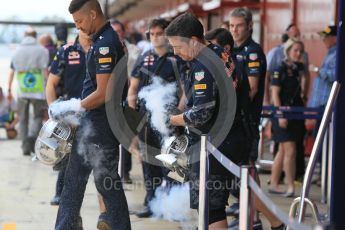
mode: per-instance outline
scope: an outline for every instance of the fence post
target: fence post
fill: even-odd
[[[119,156],[118,169],[118,173],[121,179],[122,181],[124,177],[124,155],[122,150],[122,146],[123,145],[119,144]]]
[[[332,111],[334,105],[340,89],[340,85],[336,80],[332,86],[329,98],[327,102],[321,122],[319,130],[316,137],[315,141],[309,161],[306,170],[304,178],[303,183],[301,194],[301,199],[299,207],[298,216],[298,221],[301,222],[303,221],[305,213],[305,198],[308,198],[311,182],[313,170],[314,170],[318,155],[318,151],[320,150],[322,138],[324,138],[324,135],[327,128]]]
[[[331,118],[329,126],[329,139],[328,144],[329,142],[328,148],[329,146],[328,153],[328,169],[327,176],[328,174],[327,187],[327,204],[330,209],[330,199],[332,182],[333,174],[332,176],[333,160],[333,143],[334,121],[334,113],[333,111]]]
[[[207,188],[208,166],[207,145],[207,136],[202,134],[201,139],[200,160],[200,169],[199,190],[199,208],[198,229],[200,230],[208,230],[208,192]]]
[[[326,200],[327,194],[327,189],[326,185],[327,181],[327,169],[328,151],[329,130],[328,128],[325,132],[323,139],[322,150],[321,170],[321,203],[325,204],[328,201]]]
[[[250,213],[249,202],[250,191],[249,193],[249,166],[242,166],[241,169],[240,178],[241,182],[240,186],[240,201],[239,226],[241,230],[248,230],[249,228],[249,217]]]

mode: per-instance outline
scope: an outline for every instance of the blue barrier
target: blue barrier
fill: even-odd
[[[313,119],[321,120],[323,113],[323,109],[319,108],[314,108],[299,106],[282,106],[278,107],[272,106],[263,106],[262,111],[262,115],[260,115],[264,118],[282,118],[298,120]]]

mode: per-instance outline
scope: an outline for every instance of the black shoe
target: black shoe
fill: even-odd
[[[81,216],[78,216],[77,222],[75,227],[71,229],[76,230],[83,230],[83,225]]]
[[[61,197],[57,195],[56,195],[51,199],[50,204],[53,206],[58,206],[60,202]]]
[[[275,227],[271,227],[272,230],[285,230],[286,228],[285,224],[281,224],[280,226]]]
[[[239,218],[238,217],[236,218],[232,221],[231,222],[228,227],[228,230],[238,230],[239,228]]]
[[[136,215],[138,218],[147,218],[152,216],[153,214],[149,207],[145,207],[142,211],[137,212]]]
[[[127,184],[132,184],[133,182],[129,175],[130,174],[125,174],[123,180],[124,183]]]
[[[261,220],[260,219],[256,221],[253,223],[253,225],[252,229],[255,230],[263,230],[263,226]]]
[[[226,209],[226,215],[229,216],[238,216],[239,214],[239,203],[237,202],[235,203],[233,203],[230,207]]]
[[[237,218],[233,221],[232,221],[228,227],[228,230],[239,230],[239,219]],[[263,228],[261,220],[258,220],[254,222],[252,228],[254,230],[263,230]]]
[[[100,230],[108,230],[112,229],[110,227],[110,220],[109,222],[108,217],[106,213],[107,212],[104,212],[100,214],[98,220],[97,225],[97,229]]]
[[[31,152],[29,151],[23,151],[23,155],[26,156],[30,156],[31,154]]]

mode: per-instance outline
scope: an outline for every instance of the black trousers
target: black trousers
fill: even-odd
[[[123,230],[131,229],[127,202],[118,172],[118,165],[119,153],[118,142],[113,135],[106,119],[98,119],[93,117],[89,119],[83,119],[82,123],[77,130],[70,157],[66,170],[64,187],[62,193],[55,226],[55,230],[72,230],[76,228],[77,221],[83,201],[85,191],[89,176],[92,170],[95,180],[95,184],[98,191],[102,196],[107,210],[107,215],[109,216],[110,224],[112,230],[118,229]]]

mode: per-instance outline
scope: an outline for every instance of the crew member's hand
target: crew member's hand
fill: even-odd
[[[135,158],[136,158],[138,163],[141,163],[142,161],[142,160],[139,148],[139,140],[138,136],[135,136],[132,140],[128,150],[131,154],[133,154]]]
[[[81,100],[73,98],[72,99],[65,101],[60,101],[58,100],[49,105],[48,112],[48,114],[51,119],[58,120],[65,120],[65,118],[67,118],[71,116],[75,116],[77,117],[81,115],[85,110],[81,105]]]
[[[305,126],[307,129],[311,129],[315,127],[316,123],[316,120],[314,119],[306,119],[305,122]]]
[[[13,99],[13,96],[11,92],[12,91],[9,91],[7,97],[7,99],[10,103]]]
[[[288,122],[288,120],[284,118],[279,118],[279,127],[283,128],[287,128]]]
[[[14,126],[10,124],[12,123],[6,123],[5,126],[6,129],[13,129],[14,127]]]

